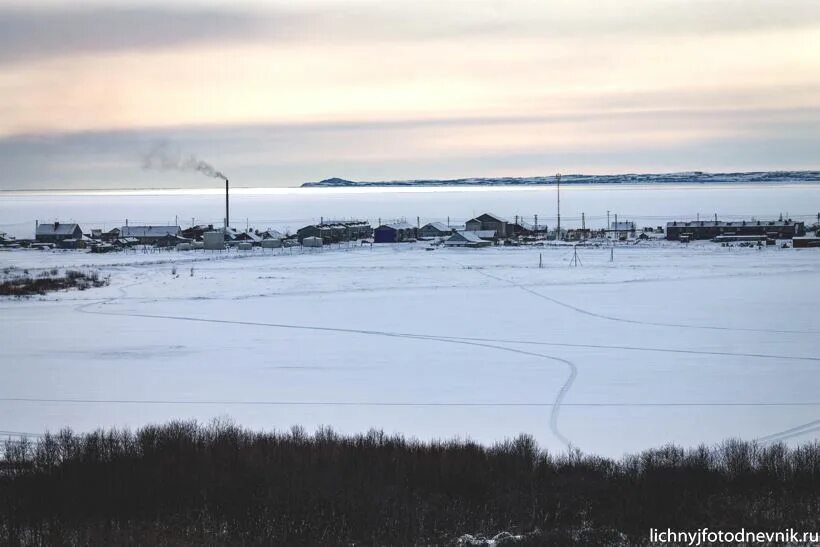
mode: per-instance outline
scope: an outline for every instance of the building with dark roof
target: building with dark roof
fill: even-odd
[[[57,243],[69,239],[78,240],[83,237],[83,232],[79,225],[75,223],[61,223],[56,221],[52,223],[38,223],[35,236],[37,242],[44,243]]]
[[[170,245],[173,239],[174,242],[178,236],[180,236],[181,230],[179,226],[123,226],[120,230],[119,238],[135,238],[141,245],[152,245],[162,242]]]
[[[804,222],[788,220],[764,221],[759,220],[741,221],[678,221],[668,222],[666,228],[666,239],[671,241],[686,240],[706,240],[725,235],[748,236],[766,236],[773,239],[788,239],[805,235],[805,226]]]
[[[376,228],[373,234],[375,243],[393,243],[417,239],[418,231],[416,227],[406,222],[396,222],[398,223],[383,224]]]
[[[441,222],[431,222],[421,227],[418,233],[419,237],[429,238],[436,237],[443,237],[448,236],[454,233],[454,229]]]
[[[475,248],[484,247],[492,245],[491,241],[479,237],[478,232],[470,231],[461,231],[453,234],[443,242],[447,247],[462,247]]]
[[[332,243],[336,243],[346,241],[352,241],[370,238],[374,231],[368,222],[356,220],[349,221],[326,221],[321,223],[306,226],[298,230],[296,234],[299,242],[301,243],[305,237],[320,237],[325,245]]]
[[[469,220],[465,224],[466,231],[486,231],[491,230],[495,231],[497,237],[502,238],[507,236],[507,229],[508,221],[505,219],[491,213],[485,213]]]

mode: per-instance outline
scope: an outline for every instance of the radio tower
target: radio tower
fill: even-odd
[[[556,237],[556,241],[560,240],[561,236],[560,225],[560,184],[561,176],[560,172],[555,175],[557,187],[557,224]]]

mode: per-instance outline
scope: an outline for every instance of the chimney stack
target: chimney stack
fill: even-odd
[[[229,182],[227,178],[225,181],[225,209],[226,207],[225,216],[225,229],[227,233],[229,226]]]

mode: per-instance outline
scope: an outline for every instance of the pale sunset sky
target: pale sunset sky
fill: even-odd
[[[291,186],[335,176],[356,180],[548,175],[554,172],[600,174],[631,172],[793,170],[820,169],[820,0],[588,0],[452,1],[328,0],[217,2],[174,0],[159,2],[41,0],[25,2],[0,2],[0,189],[205,187],[211,183],[197,174],[143,170],[142,157],[159,143],[199,156],[227,174],[236,186]]]

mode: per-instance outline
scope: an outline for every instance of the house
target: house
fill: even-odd
[[[484,231],[491,230],[495,231],[497,237],[506,237],[507,233],[507,227],[508,221],[498,216],[491,213],[486,213],[469,220],[465,224],[466,231]]]
[[[56,221],[52,223],[38,223],[36,230],[36,241],[40,243],[58,243],[64,240],[69,239],[80,240],[83,236],[82,230],[78,224],[74,223],[61,223]]]
[[[155,240],[154,245],[157,247],[175,247],[181,244],[189,244],[193,241],[190,238],[186,238],[180,235],[176,234],[166,234],[166,235]]]
[[[480,239],[490,242],[494,242],[498,240],[498,233],[494,230],[479,230],[471,232],[476,235]]]
[[[120,238],[135,238],[141,245],[151,245],[156,244],[162,240],[163,243],[170,244],[170,240],[174,239],[181,235],[181,230],[179,226],[123,226],[120,230]],[[174,245],[179,242],[185,241],[174,241]]]
[[[417,239],[417,228],[406,222],[398,222],[390,224],[383,224],[376,228],[374,232],[374,243],[392,243],[413,240]]]
[[[214,231],[213,224],[207,225],[200,224],[198,225],[192,226],[181,231],[181,235],[186,238],[193,240],[201,241],[203,238],[205,232],[209,232]]]
[[[112,243],[118,240],[120,236],[120,228],[114,228],[107,232],[103,232],[101,236],[102,241]]]
[[[463,231],[452,234],[449,238],[444,241],[444,244],[449,247],[464,247],[475,248],[484,247],[492,245],[491,241],[480,238],[477,232],[473,231]]]
[[[427,224],[419,229],[418,233],[419,237],[426,238],[444,237],[453,234],[454,230],[445,224],[440,222],[433,222]]]
[[[517,219],[511,223],[507,223],[506,232],[506,237],[516,237],[520,236],[524,237],[528,236],[532,236],[536,234],[536,229],[534,225],[522,220]],[[544,229],[547,227],[539,227]]]
[[[636,230],[635,223],[632,221],[619,221],[617,222],[611,222],[610,227],[610,232],[619,232],[634,233]]]
[[[799,222],[788,219],[773,221],[747,220],[739,221],[675,221],[667,223],[666,232],[666,239],[671,241],[690,240],[710,240],[722,235],[745,236],[766,236],[773,239],[789,239],[805,235],[805,222]]]
[[[241,232],[236,235],[235,241],[244,242],[248,242],[252,244],[259,244],[262,240],[262,236],[258,235],[251,231]]]
[[[348,221],[332,221],[322,222],[318,224],[309,225],[297,230],[297,239],[301,243],[305,237],[319,237],[323,239],[324,244],[336,243],[344,241],[351,241],[368,238],[372,236],[373,230],[369,223],[357,220],[352,220]]]
[[[257,234],[264,240],[280,240],[284,239],[284,235],[276,230],[270,229]]]
[[[593,231],[588,228],[574,228],[566,230],[564,239],[567,241],[582,241],[591,238]]]

